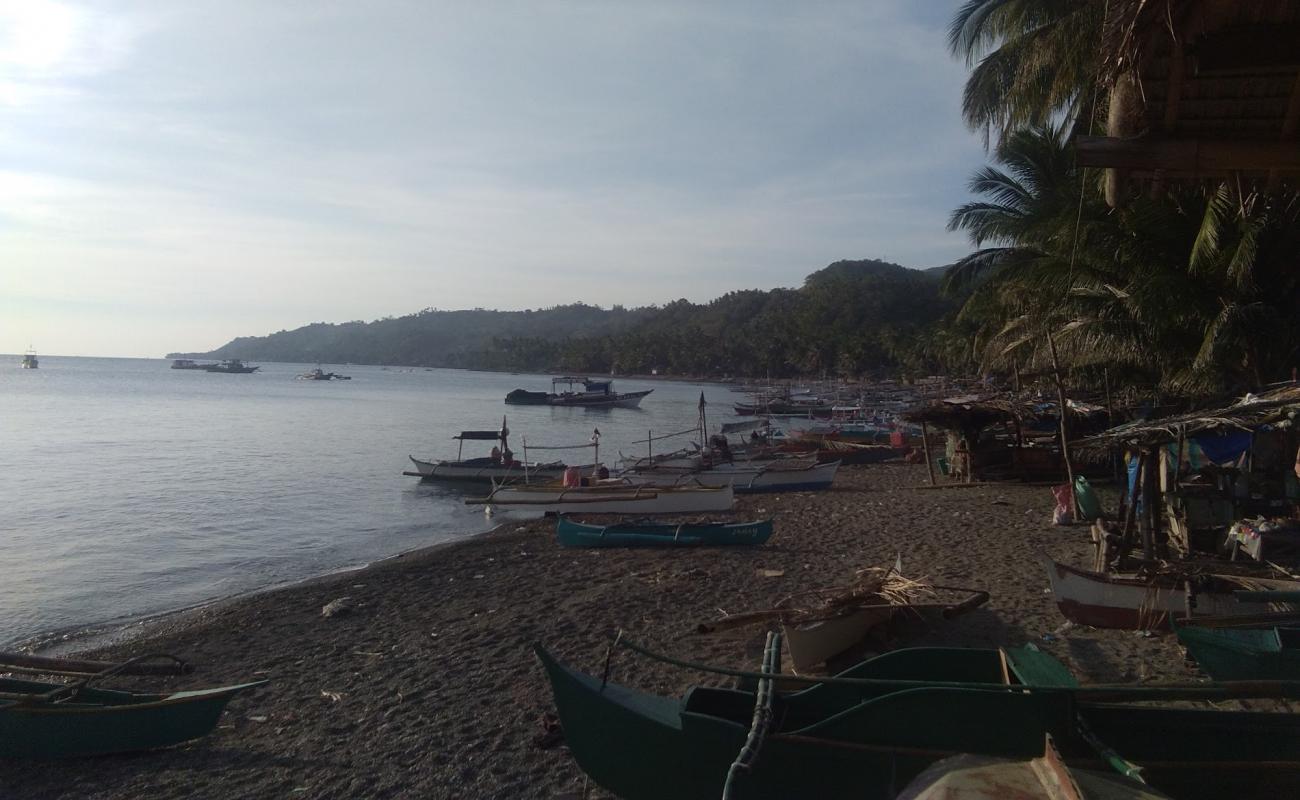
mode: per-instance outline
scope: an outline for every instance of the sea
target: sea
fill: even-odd
[[[647,439],[695,428],[702,394],[709,423],[731,418],[731,405],[745,397],[725,386],[667,381],[616,381],[618,391],[654,389],[637,410],[506,406],[502,399],[511,389],[550,390],[550,376],[417,368],[324,365],[323,369],[352,376],[348,382],[296,380],[315,364],[261,363],[253,374],[223,374],[171,369],[167,360],[41,356],[39,370],[18,369],[21,355],[0,355],[0,619],[0,647],[32,644],[55,651],[129,630],[147,618],[358,566],[410,550],[479,534],[513,519],[463,502],[477,490],[423,484],[401,472],[412,468],[407,454],[430,459],[456,458],[458,431],[498,429],[505,418],[516,457],[522,457],[525,442],[534,448],[590,444],[599,430],[599,460],[612,466],[621,455],[645,455]],[[529,458],[590,463],[593,449],[529,451]],[[491,442],[465,442],[465,458],[487,454]],[[655,442],[657,452],[688,445],[690,436]]]

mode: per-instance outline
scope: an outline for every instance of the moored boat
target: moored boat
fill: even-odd
[[[171,369],[184,370],[205,370],[209,367],[217,365],[214,363],[202,364],[190,359],[175,359],[170,366]]]
[[[351,376],[347,376],[331,372],[325,372],[319,366],[305,373],[299,374],[295,379],[302,380],[320,381],[341,380],[351,380]]]
[[[599,547],[760,545],[766,542],[772,533],[773,525],[771,520],[737,523],[654,523],[642,522],[607,525],[593,525],[576,522],[562,516],[557,525],[557,538],[561,545],[568,547]]]
[[[675,466],[672,462],[632,468],[622,474],[634,480],[664,487],[693,485],[711,487],[732,486],[737,493],[750,493],[792,491],[816,491],[830,488],[840,464],[836,461],[827,463],[767,462],[732,462],[702,466],[697,458],[694,466]]]
[[[1196,696],[1235,696],[1233,685],[1183,687],[1079,686],[1062,664],[1031,648],[997,649],[919,648],[891,651],[795,693],[763,692],[777,676],[770,672],[738,674],[759,681],[758,690],[693,686],[681,699],[647,694],[564,666],[539,645],[535,647],[549,678],[569,751],[587,775],[607,790],[627,800],[718,798],[729,781],[730,766],[755,738],[758,754],[734,779],[735,796],[749,799],[801,797],[892,800],[901,786],[940,759],[960,753],[1026,760],[1041,755],[1045,736],[1051,734],[1068,764],[1107,764],[1133,772],[1135,762],[1149,785],[1178,798],[1279,797],[1300,793],[1300,715],[1144,706],[1133,701],[1171,701]],[[706,666],[673,662],[696,670],[719,671]]]
[[[1201,574],[1189,577],[1171,574],[1138,575],[1096,573],[1058,563],[1042,552],[1039,556],[1047,572],[1055,601],[1062,614],[1073,623],[1095,627],[1146,630],[1169,628],[1171,620],[1188,616],[1189,607],[1194,605],[1194,616],[1245,616],[1296,610],[1296,604],[1271,602],[1242,602],[1233,593],[1251,588],[1284,591],[1300,589],[1300,582],[1282,580],[1210,574]]]
[[[612,380],[595,380],[587,378],[566,376],[552,379],[552,391],[548,393],[516,389],[507,394],[505,400],[506,404],[566,406],[594,408],[611,408],[616,407],[633,408],[639,406],[642,399],[654,390],[622,393],[615,391]],[[575,391],[574,387],[582,385],[583,391]],[[562,386],[568,387],[562,391],[558,388]]]
[[[228,702],[238,693],[266,682],[262,681],[210,689],[159,694],[146,694],[11,678],[0,680],[0,757],[44,759],[78,757],[156,749],[199,738],[211,732]]]
[[[735,500],[730,485],[721,488],[699,487],[653,487],[616,481],[605,485],[572,487],[527,484],[499,486],[487,497],[467,500],[468,504],[481,504],[493,508],[541,513],[607,513],[644,515],[655,514],[702,513],[730,511]]]
[[[252,373],[260,369],[260,366],[252,366],[246,365],[239,359],[226,359],[217,364],[205,365],[200,368],[206,371],[212,373],[243,374]]]
[[[509,430],[504,416],[500,430],[463,431],[452,438],[459,443],[456,459],[434,461],[408,456],[416,470],[403,473],[423,480],[490,484],[524,481],[546,483],[561,480],[568,465],[560,461],[541,463],[516,460],[509,446]],[[463,459],[465,441],[494,442],[491,456]],[[589,473],[595,469],[595,464],[578,467],[583,472]]]
[[[1204,672],[1216,681],[1257,680],[1300,680],[1300,626],[1300,622],[1292,622],[1293,627],[1275,626],[1253,628],[1225,627],[1203,627],[1193,621],[1175,626],[1178,639]]]

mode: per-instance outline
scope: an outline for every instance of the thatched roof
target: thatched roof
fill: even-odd
[[[977,431],[989,425],[1017,420],[1057,418],[1057,405],[1056,401],[1045,401],[1035,396],[1003,392],[994,394],[967,395],[937,400],[905,412],[901,416],[906,421],[918,424],[923,422],[950,430]],[[1067,400],[1071,417],[1082,417],[1105,412],[1101,407]]]
[[[1203,433],[1225,433],[1235,431],[1253,431],[1265,426],[1278,426],[1289,427],[1300,413],[1300,386],[1289,384],[1257,395],[1251,394],[1230,405],[1220,408],[1203,410],[1157,419],[1130,422],[1073,443],[1074,447],[1090,449],[1129,448],[1138,449],[1177,441],[1180,435],[1191,436]]]
[[[1112,168],[1107,200],[1117,200],[1125,180],[1194,181],[1231,177],[1244,183],[1298,182],[1300,172],[1300,0],[1110,0],[1102,44],[1102,81],[1110,92],[1107,137],[1080,136],[1076,140],[1080,165]]]

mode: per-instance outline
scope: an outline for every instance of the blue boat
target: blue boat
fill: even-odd
[[[766,542],[773,530],[772,520],[737,523],[622,523],[603,526],[580,523],[561,517],[557,525],[557,534],[560,544],[566,547],[707,546],[736,545],[760,545]]]

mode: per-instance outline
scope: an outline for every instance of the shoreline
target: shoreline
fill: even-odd
[[[215,597],[184,606],[81,627],[50,631],[10,643],[8,647],[14,650],[43,656],[70,657],[129,645],[136,641],[201,622],[203,612],[265,594],[294,589],[319,581],[341,580],[349,574],[363,572],[388,561],[454,547],[475,538],[495,534],[511,522],[503,522],[485,531],[451,534],[449,540],[415,547],[360,564],[338,567],[325,572],[232,594]]]
[[[509,520],[489,533],[402,554],[368,566],[217,604],[137,639],[87,653],[109,661],[148,652],[170,652],[196,665],[192,676],[122,682],[128,688],[187,689],[267,678],[270,683],[233,701],[217,730],[205,739],[169,750],[48,765],[0,761],[0,781],[15,797],[120,800],[140,797],[497,798],[582,796],[587,781],[564,747],[545,740],[543,723],[554,711],[549,686],[530,647],[539,641],[566,664],[599,675],[616,630],[658,652],[728,667],[752,669],[759,662],[765,630],[758,626],[701,636],[695,626],[724,614],[767,608],[794,591],[845,584],[859,568],[888,565],[901,556],[904,575],[937,584],[984,588],[992,594],[988,604],[954,620],[908,623],[871,642],[876,649],[928,645],[983,647],[1034,643],[1090,683],[1197,679],[1171,637],[1069,627],[1056,609],[1034,551],[1040,547],[1065,563],[1086,563],[1092,548],[1086,527],[1052,527],[1050,490],[1014,485],[975,486],[960,492],[913,491],[926,480],[921,465],[881,464],[842,469],[833,489],[824,492],[746,495],[738,498],[734,519],[773,518],[776,532],[766,546],[726,548],[562,549],[555,540],[553,520]],[[710,679],[621,651],[611,662],[611,681],[673,697]],[[345,597],[346,614],[322,617],[322,607]]]

